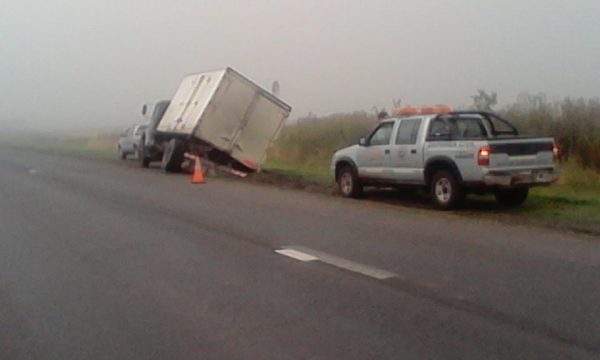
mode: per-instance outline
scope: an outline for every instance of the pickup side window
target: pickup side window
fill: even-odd
[[[432,141],[449,140],[450,134],[450,128],[446,121],[442,119],[438,118],[439,119],[435,119],[430,123],[428,137],[428,141]]]
[[[383,122],[371,135],[368,143],[370,146],[383,145],[389,145],[392,132],[394,124],[393,122]]]
[[[401,121],[396,138],[396,145],[405,145],[416,144],[418,132],[421,124],[421,119],[407,119]]]
[[[518,130],[512,125],[507,121],[497,116],[492,114],[488,114],[485,118],[490,125],[492,133],[495,136],[501,135],[507,136],[505,135],[509,135],[518,136]]]

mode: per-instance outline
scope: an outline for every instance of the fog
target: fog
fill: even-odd
[[[231,66],[267,88],[277,79],[281,85],[281,96],[294,108],[292,118],[312,113],[319,115],[357,110],[372,111],[374,106],[390,108],[393,100],[401,97],[403,104],[445,103],[458,107],[471,104],[470,96],[479,88],[498,92],[500,105],[512,102],[520,92],[546,93],[551,100],[571,96],[595,97],[599,95],[600,73],[600,4],[597,0],[561,1],[501,1],[366,1],[350,0],[290,1],[242,0],[238,1],[146,0],[57,0],[49,1],[3,0],[0,22],[0,123],[4,128],[57,129],[73,128],[106,129],[125,126],[140,121],[139,110],[142,103],[171,97],[184,74]]]

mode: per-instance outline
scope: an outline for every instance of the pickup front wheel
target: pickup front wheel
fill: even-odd
[[[345,165],[340,171],[337,178],[338,187],[341,194],[345,197],[351,197],[355,198],[361,196],[363,189],[363,187],[354,170],[351,166]]]
[[[459,204],[464,198],[464,194],[460,185],[457,179],[451,172],[444,170],[440,170],[434,174],[430,186],[430,190],[433,201],[438,208],[442,210],[448,210],[453,208]]]

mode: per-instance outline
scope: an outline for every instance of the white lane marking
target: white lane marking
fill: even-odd
[[[29,174],[33,174],[32,175],[37,173],[38,171],[35,169],[32,168],[28,170]]]
[[[303,262],[318,260],[318,258],[308,254],[298,251],[291,249],[281,249],[279,250],[275,250],[275,252],[285,256],[287,256]]]
[[[304,247],[296,246],[292,246],[279,250],[275,250],[279,253],[285,252],[295,254],[301,254],[303,258],[309,258],[312,260],[301,260],[304,261],[318,260],[324,263],[349,271],[354,272],[380,280],[384,280],[390,278],[399,276],[392,272],[377,268],[355,262],[322,252]],[[294,256],[287,255],[287,256],[294,257]]]

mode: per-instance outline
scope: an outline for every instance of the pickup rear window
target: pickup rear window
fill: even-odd
[[[437,118],[431,124],[428,134],[430,139],[446,139],[449,137],[454,140],[464,140],[485,139],[494,138],[499,136],[506,137],[518,136],[518,130],[505,120],[493,114],[483,113],[463,113],[461,114],[451,114]]]
[[[432,136],[439,134],[449,133],[451,138],[459,140],[462,139],[484,139],[488,138],[486,129],[483,123],[482,118],[478,117],[451,117],[453,118],[437,119],[431,123],[430,128],[429,135]]]

